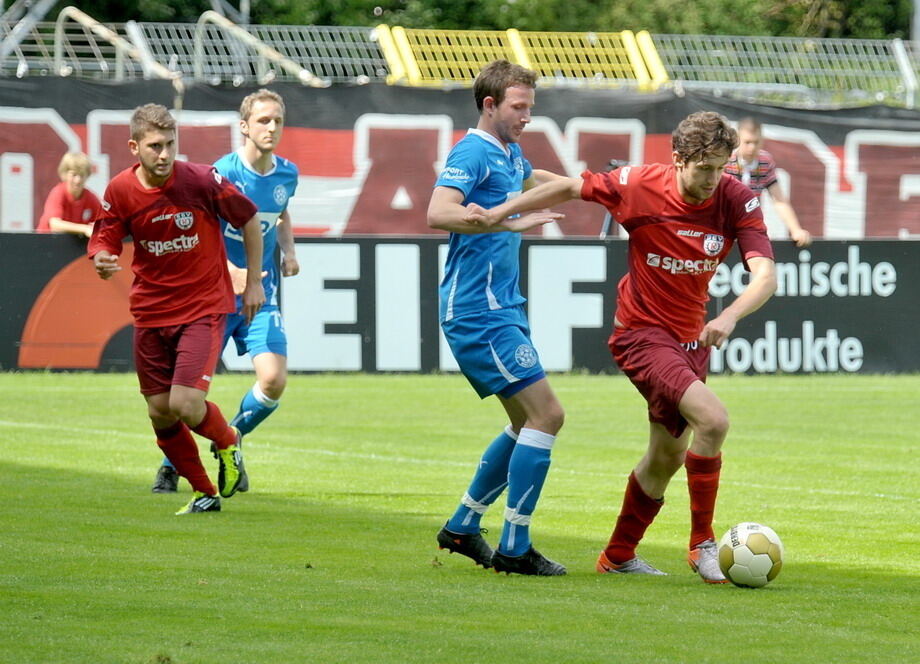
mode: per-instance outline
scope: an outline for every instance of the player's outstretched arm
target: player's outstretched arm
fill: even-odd
[[[543,211],[517,219],[488,225],[480,224],[474,221],[466,221],[465,218],[468,214],[468,208],[462,205],[464,196],[460,190],[449,187],[440,186],[435,188],[428,209],[428,223],[429,227],[456,233],[467,234],[478,234],[507,231],[516,232],[522,232],[562,218],[561,214]],[[482,207],[478,209],[486,212]]]
[[[490,210],[468,208],[464,221],[484,226],[491,226],[500,222],[510,216],[534,210],[543,210],[567,201],[581,197],[582,179],[576,178],[558,177],[525,192]]]
[[[242,304],[241,313],[249,323],[264,303],[265,297],[260,270],[247,270],[245,287],[242,296]],[[263,244],[260,219],[258,215],[254,215],[242,228],[242,233],[247,265],[262,266]]]
[[[743,292],[715,318],[707,322],[700,334],[699,341],[704,346],[713,346],[720,347],[732,333],[738,321],[761,307],[773,294],[777,287],[774,259],[763,257],[753,257],[748,259],[748,263],[751,273],[750,282]]]

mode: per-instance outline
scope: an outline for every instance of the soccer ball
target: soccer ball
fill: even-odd
[[[734,584],[741,587],[759,588],[773,580],[781,572],[784,550],[782,543],[776,533],[769,527],[755,523],[745,522],[730,528],[721,539],[719,545],[719,563],[722,573]]]

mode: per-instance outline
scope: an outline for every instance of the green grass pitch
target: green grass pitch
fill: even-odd
[[[735,376],[710,379],[732,415],[716,519],[717,535],[739,521],[760,521],[776,529],[787,547],[784,569],[776,581],[759,591],[703,584],[687,567],[688,503],[683,472],[674,477],[662,511],[639,551],[670,576],[650,578],[600,576],[592,566],[615,521],[627,475],[644,450],[647,428],[643,401],[622,376],[553,375],[551,381],[568,413],[532,530],[538,549],[569,566],[565,578],[529,578],[494,574],[436,548],[434,537],[466,487],[482,450],[505,424],[496,400],[479,401],[460,376],[293,375],[280,410],[246,441],[252,491],[224,501],[221,514],[173,516],[190,495],[184,480],[179,495],[153,495],[149,490],[159,460],[134,375],[0,373],[0,662],[270,663],[499,663],[920,662],[920,465],[917,461],[920,376]],[[253,377],[219,375],[211,395],[229,417]],[[502,502],[483,520],[493,545],[500,531]],[[216,479],[216,461],[205,459]]]

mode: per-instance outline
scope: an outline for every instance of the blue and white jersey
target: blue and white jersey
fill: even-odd
[[[444,321],[468,314],[511,307],[526,302],[519,289],[519,255],[521,235],[514,232],[471,234],[451,233],[444,277],[440,286],[440,320]],[[463,204],[474,203],[490,209],[520,194],[525,180],[531,176],[532,166],[523,156],[519,145],[513,142],[506,147],[490,133],[471,128],[465,137],[453,147],[435,185],[456,188],[464,194]]]
[[[279,217],[287,208],[289,200],[295,192],[298,180],[298,170],[295,164],[273,154],[273,166],[266,174],[257,173],[244,158],[241,149],[219,159],[214,165],[218,172],[229,180],[257,206],[261,222],[263,241],[263,270],[268,273],[263,282],[267,305],[278,305],[278,288],[280,277],[275,261],[275,253],[277,233],[276,229]],[[246,267],[246,258],[241,231],[221,220],[222,231],[229,260],[238,267]],[[237,295],[237,308],[241,307],[241,297]]]

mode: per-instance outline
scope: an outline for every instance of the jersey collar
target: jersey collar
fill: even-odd
[[[277,170],[277,160],[276,155],[272,154],[271,159],[272,166],[267,172],[262,173],[253,168],[253,167],[247,160],[244,153],[244,149],[241,147],[236,151],[239,159],[244,168],[259,176],[264,177],[271,175]]]
[[[499,148],[506,156],[510,158],[511,154],[510,148],[504,144],[491,134],[483,130],[476,128],[470,128],[468,131],[468,135],[475,135]]]

